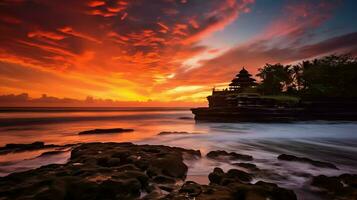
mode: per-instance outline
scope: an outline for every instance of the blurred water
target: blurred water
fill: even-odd
[[[276,183],[282,186],[294,189],[299,195],[299,199],[318,199],[313,193],[309,192],[309,183],[312,175],[324,174],[330,176],[345,173],[357,173],[357,122],[331,122],[317,121],[294,123],[197,123],[192,119],[192,115],[188,109],[165,109],[161,108],[141,109],[83,109],[73,109],[29,110],[23,111],[0,111],[0,146],[10,143],[30,143],[36,141],[41,141],[54,144],[64,144],[84,142],[117,142],[130,141],[139,144],[160,144],[201,150],[203,155],[212,150],[225,150],[254,156],[254,162],[261,170],[256,174],[255,181],[264,180]],[[68,151],[52,156],[38,157],[44,150],[12,154],[0,155],[0,175],[5,175],[12,172],[33,168],[50,163],[65,163],[69,155]],[[207,183],[207,175],[214,167],[219,166],[226,170],[232,168],[238,168],[231,163],[214,161],[204,157],[197,161],[186,161],[189,167],[188,178],[203,183]],[[317,168],[308,164],[280,161],[276,158],[280,153],[285,153],[333,163],[338,166],[340,170]],[[97,135],[77,135],[79,131],[98,128],[118,128],[134,128],[136,131],[128,133]],[[186,131],[196,134],[157,136],[160,131]]]

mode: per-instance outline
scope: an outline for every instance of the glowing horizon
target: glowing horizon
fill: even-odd
[[[58,98],[85,99],[89,96],[98,99],[109,99],[120,102],[124,105],[141,105],[143,101],[153,105],[167,105],[171,102],[184,105],[203,105],[212,87],[227,84],[244,65],[253,75],[266,63],[289,63],[333,53],[350,53],[357,56],[357,24],[353,22],[357,15],[353,9],[357,4],[352,0],[337,1],[287,1],[217,0],[204,1],[194,0],[159,0],[154,2],[142,0],[131,1],[125,0],[86,0],[65,2],[57,0],[5,0],[0,3],[0,27],[1,33],[0,46],[0,96],[26,93],[32,98],[40,98],[44,94]]]

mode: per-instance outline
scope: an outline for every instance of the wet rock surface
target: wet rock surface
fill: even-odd
[[[176,200],[183,199],[215,200],[213,199],[236,200],[236,199],[243,200],[264,200],[268,199],[273,200],[297,200],[295,193],[291,190],[286,189],[278,187],[276,184],[260,181],[254,184],[249,183],[251,179],[250,175],[244,172],[234,169],[229,170],[225,173],[221,168],[215,168],[213,172],[209,174],[210,184],[208,185],[201,185],[194,182],[190,181],[185,182],[179,191],[173,192],[166,196],[164,199],[172,199]]]
[[[211,183],[213,183],[221,185],[226,185],[232,182],[250,182],[252,179],[252,175],[243,171],[236,169],[231,169],[226,173],[225,174],[221,168],[215,168],[212,173],[210,173],[208,177]]]
[[[200,156],[200,151],[188,150],[181,148],[156,145],[135,145],[131,143],[87,143],[74,148],[71,153],[70,161],[65,164],[54,164],[41,167],[37,169],[11,174],[5,177],[0,177],[0,199],[135,199],[140,197],[141,193],[153,194],[158,193],[157,199],[163,195],[160,187],[172,188],[172,190],[177,188],[176,182],[185,180],[188,167],[183,162],[183,156],[194,159]]]
[[[209,185],[200,184],[192,181],[185,181],[188,168],[184,162],[185,159],[200,159],[201,155],[200,151],[160,145],[137,145],[130,143],[87,143],[74,146],[71,152],[71,156],[67,164],[53,164],[41,167],[37,169],[11,174],[5,177],[0,177],[0,200],[21,199],[139,199],[157,199],[168,200],[195,199],[260,200],[293,200],[298,199],[292,190],[279,187],[277,184],[260,181],[262,171],[257,168],[254,164],[246,162],[237,162],[231,164],[247,170],[231,169],[225,171],[217,167],[208,175]],[[326,199],[347,200],[357,199],[357,175],[344,174],[336,177],[329,177],[322,175],[313,177],[311,181],[311,189]],[[252,160],[252,156],[222,151],[212,151],[206,156],[215,159],[222,156],[234,160],[241,159]],[[65,149],[57,151],[49,151],[40,156],[57,154]]]
[[[217,150],[215,151],[210,151],[206,156],[211,159],[218,159],[218,160],[222,158],[228,158],[230,160],[240,160],[249,161],[253,160],[253,157],[249,155],[240,154],[233,152],[228,153],[228,152],[221,150]]]
[[[156,135],[182,135],[191,134],[191,133],[184,131],[163,131],[158,134]]]
[[[195,118],[189,117],[180,117],[177,119],[186,120],[193,120]]]
[[[279,161],[280,160],[289,161],[298,162],[307,163],[317,167],[327,168],[336,169],[336,170],[338,169],[334,164],[326,162],[311,160],[313,159],[303,157],[299,157],[292,155],[282,154],[278,156]]]
[[[328,177],[324,175],[315,176],[312,180],[311,185],[316,187],[320,189],[322,194],[324,195],[326,199],[347,200],[356,200],[357,198],[357,175],[347,174],[343,174],[339,176],[329,177]]]
[[[182,131],[164,131],[157,134],[162,136],[165,135],[182,135],[191,134],[195,134],[197,133],[193,133]]]
[[[3,147],[0,147],[0,155],[11,153],[16,153],[26,151],[38,150],[42,149],[60,147],[68,147],[73,145],[65,145],[63,146],[51,144],[45,144],[44,142],[38,141],[36,142],[35,142],[27,144],[15,144],[11,143],[7,144]]]
[[[117,128],[113,128],[111,129],[96,129],[84,131],[78,133],[79,135],[83,135],[98,134],[102,134],[115,133],[132,132],[135,130],[133,129]]]
[[[259,169],[255,164],[249,163],[235,163],[231,164],[233,165],[247,169],[253,171],[258,171]]]

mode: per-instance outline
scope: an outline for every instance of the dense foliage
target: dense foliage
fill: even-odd
[[[294,65],[283,65],[279,63],[275,64],[267,64],[263,67],[259,69],[257,76],[261,78],[261,82],[257,88],[265,95],[274,95],[285,94],[309,97],[357,97],[357,90],[356,86],[357,80],[357,58],[350,55],[331,55],[325,57],[312,60],[304,61]]]

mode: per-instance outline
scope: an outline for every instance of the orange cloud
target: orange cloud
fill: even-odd
[[[35,31],[33,32],[29,32],[27,35],[28,37],[33,38],[33,37],[46,38],[53,40],[61,40],[65,38],[65,36],[60,34],[58,34],[54,32],[39,31]]]
[[[222,30],[223,28],[231,23],[237,18],[241,11],[248,11],[246,10],[250,4],[254,3],[254,0],[245,0],[239,3],[237,1],[233,0],[225,0],[224,3],[220,4],[217,8],[207,13],[207,19],[215,21],[212,23],[206,24],[203,28],[194,34],[182,41],[184,45],[185,44],[190,44],[197,41],[202,38],[218,30]],[[193,26],[198,24],[194,20],[194,24]],[[192,18],[189,22],[192,24]]]
[[[87,6],[94,7],[105,5],[105,1],[93,0],[95,1],[91,1],[87,4],[89,5]]]
[[[273,46],[269,42],[279,43],[276,37],[284,38],[283,43],[288,44],[295,42],[310,29],[321,25],[328,17],[329,7],[323,4],[305,5],[296,4],[284,7],[285,11],[280,18],[269,24],[264,33],[240,46],[235,47],[228,51],[200,45],[201,40],[211,34],[223,29],[236,20],[239,20],[239,16],[250,11],[250,6],[255,2],[251,0],[217,0],[203,1],[199,0],[179,1],[158,0],[154,3],[144,0],[129,1],[79,0],[64,4],[61,0],[35,1],[0,4],[0,29],[2,33],[0,43],[1,48],[0,55],[2,70],[13,68],[13,73],[1,74],[1,90],[11,93],[27,92],[31,95],[39,95],[43,93],[60,97],[84,98],[89,95],[100,98],[120,99],[126,101],[138,100],[143,101],[151,100],[180,101],[205,101],[204,97],[213,85],[225,83],[244,64],[254,73],[263,62],[290,61],[309,55],[301,51],[314,55],[322,52],[319,45],[313,46],[301,46],[297,48]],[[200,65],[195,68],[184,67],[191,59]],[[40,79],[38,83],[28,84],[36,81],[33,77]],[[55,92],[52,88],[59,88]]]
[[[311,4],[302,3],[284,6],[285,11],[263,31],[255,37],[246,42],[219,54],[218,56],[204,60],[198,60],[199,66],[192,68],[182,68],[170,82],[169,85],[178,85],[183,82],[188,85],[198,85],[206,87],[224,83],[231,80],[232,76],[244,66],[253,74],[257,74],[257,69],[267,63],[289,63],[303,59],[324,55],[329,53],[344,52],[356,52],[357,46],[356,47],[357,34],[353,33],[340,36],[309,44],[299,44],[300,40],[310,34],[312,30],[319,27],[328,19],[334,6],[325,4]],[[208,53],[215,53],[216,49],[208,50]]]
[[[59,28],[58,31],[59,31],[66,34],[71,35],[84,39],[94,42],[99,43],[101,43],[101,41],[93,37],[83,33],[81,33],[77,31],[73,30],[73,28],[67,26],[65,27]]]
[[[184,1],[158,0],[154,3],[144,0],[129,1],[121,0],[97,0],[73,1],[65,4],[59,0],[18,2],[14,3],[10,1],[0,4],[0,28],[1,32],[0,49],[0,91],[8,93],[28,93],[32,96],[39,96],[43,93],[53,96],[83,99],[89,96],[105,99],[109,98],[124,101],[147,102],[150,98],[155,105],[158,101],[205,102],[205,96],[209,94],[212,86],[223,86],[244,65],[254,74],[258,68],[267,62],[290,62],[335,51],[356,51],[357,35],[353,33],[310,44],[299,43],[310,31],[322,25],[330,16],[333,11],[333,4],[319,1],[313,3],[299,2],[284,6],[281,14],[260,33],[244,43],[227,50],[200,45],[200,41],[211,34],[223,29],[236,20],[239,20],[239,16],[250,11],[253,0],[216,0],[208,1],[196,0]],[[192,68],[191,63],[197,64]]]

